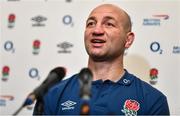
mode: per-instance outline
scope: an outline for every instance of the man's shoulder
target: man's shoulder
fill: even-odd
[[[129,75],[132,79],[133,77],[133,84],[137,86],[136,87],[138,91],[142,91],[144,97],[145,96],[155,96],[153,97],[157,96],[155,97],[162,96],[160,97],[165,96],[160,90],[154,87],[148,83],[136,76],[132,74],[128,73],[128,77]]]
[[[169,110],[167,101],[167,97],[157,88],[154,87],[148,83],[135,76],[131,76],[134,78],[134,82],[133,82],[136,87],[137,93],[138,93],[138,97],[142,102],[142,104],[141,104],[144,108],[145,113],[148,114],[155,114],[162,115],[167,114],[165,115],[169,114]]]
[[[145,96],[148,96],[146,95],[150,96],[159,97],[157,96],[161,97],[164,96],[165,98],[165,95],[157,88],[156,88],[148,83],[140,79],[139,80],[141,83],[143,91]]]

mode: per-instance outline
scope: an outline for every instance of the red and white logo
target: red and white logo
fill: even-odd
[[[158,69],[154,68],[150,69],[150,84],[155,85],[157,83],[158,77]]]
[[[2,81],[7,81],[9,76],[10,68],[8,66],[4,66],[2,69]]]
[[[15,25],[15,21],[16,17],[15,14],[11,13],[10,15],[9,13],[8,20],[8,28],[13,28]]]
[[[125,101],[123,109],[121,110],[125,115],[126,116],[137,116],[137,113],[140,108],[140,105],[136,100],[132,100],[130,99]]]
[[[41,44],[40,40],[34,40],[33,43],[33,54],[35,55],[39,54],[40,50],[40,44]]]

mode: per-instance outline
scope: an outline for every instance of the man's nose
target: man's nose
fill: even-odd
[[[93,33],[92,32],[93,36],[100,36],[104,35],[104,29],[102,25],[101,24],[97,24],[94,28]]]

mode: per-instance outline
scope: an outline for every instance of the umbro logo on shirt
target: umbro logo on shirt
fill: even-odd
[[[62,108],[62,110],[70,110],[76,108],[73,106],[77,103],[69,100],[68,100],[60,105],[64,106]]]

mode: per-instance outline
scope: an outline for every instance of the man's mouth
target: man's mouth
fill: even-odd
[[[104,47],[104,44],[106,41],[102,39],[92,39],[91,42],[93,46],[93,47],[98,48],[102,47],[103,45]]]
[[[91,42],[94,43],[105,43],[105,41],[101,39],[92,39]]]

